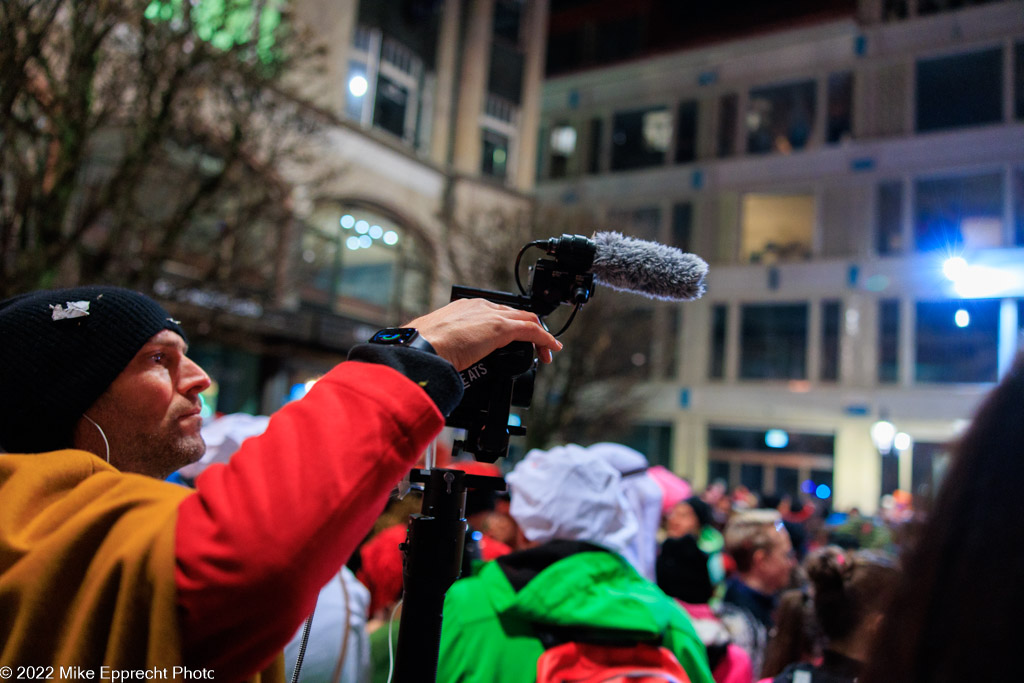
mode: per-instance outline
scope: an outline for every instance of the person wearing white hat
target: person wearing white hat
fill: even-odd
[[[455,581],[445,600],[438,673],[438,680],[489,683],[532,683],[537,678],[537,663],[547,645],[579,640],[656,643],[671,651],[693,682],[712,683],[705,650],[685,612],[623,557],[638,532],[639,522],[623,490],[621,472],[599,454],[572,444],[547,450],[531,450],[507,477],[511,498],[510,513],[520,527],[521,549],[484,565],[475,576]]]

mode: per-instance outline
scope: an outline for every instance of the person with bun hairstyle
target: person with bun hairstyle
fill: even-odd
[[[807,558],[804,566],[810,581],[810,599],[813,606],[813,614],[825,640],[820,663],[797,662],[788,666],[774,679],[774,683],[852,683],[859,681],[871,646],[878,632],[900,576],[898,567],[890,556],[874,551],[859,551],[845,556],[840,548],[830,546],[816,551]],[[809,614],[807,609],[795,609],[786,620],[780,618],[780,628],[784,621],[789,630],[802,635],[808,633],[808,625],[798,616]],[[776,633],[776,639],[786,639],[788,634]]]

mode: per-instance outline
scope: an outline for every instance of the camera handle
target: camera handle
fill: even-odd
[[[424,483],[424,494],[420,513],[412,515],[405,542],[401,546],[404,557],[403,571],[404,591],[394,678],[397,683],[432,683],[436,681],[444,598],[447,591],[460,574],[467,522],[464,517],[467,488],[505,490],[503,478],[467,474],[459,470],[439,469],[413,469],[410,475],[410,481]]]

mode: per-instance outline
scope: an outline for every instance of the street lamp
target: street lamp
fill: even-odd
[[[892,422],[891,423],[884,414],[871,426],[870,433],[872,441],[881,456],[886,456],[891,453],[897,434],[896,428]]]

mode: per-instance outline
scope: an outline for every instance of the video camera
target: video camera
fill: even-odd
[[[465,392],[462,400],[447,419],[447,426],[466,430],[465,438],[455,442],[453,455],[462,452],[473,454],[477,460],[492,463],[507,454],[510,435],[525,435],[525,427],[508,425],[511,406],[530,407],[538,363],[530,342],[514,342],[497,350],[461,373]],[[560,237],[530,242],[522,247],[515,261],[515,278],[520,294],[453,285],[451,299],[479,298],[536,314],[542,319],[563,304],[575,305],[573,311],[556,337],[568,328],[579,309],[589,300],[594,290],[594,275],[591,270],[596,252],[596,244],[585,236],[564,234]],[[519,271],[523,254],[531,247],[543,248],[549,258],[541,258],[531,267],[528,286],[524,288],[520,280]]]

